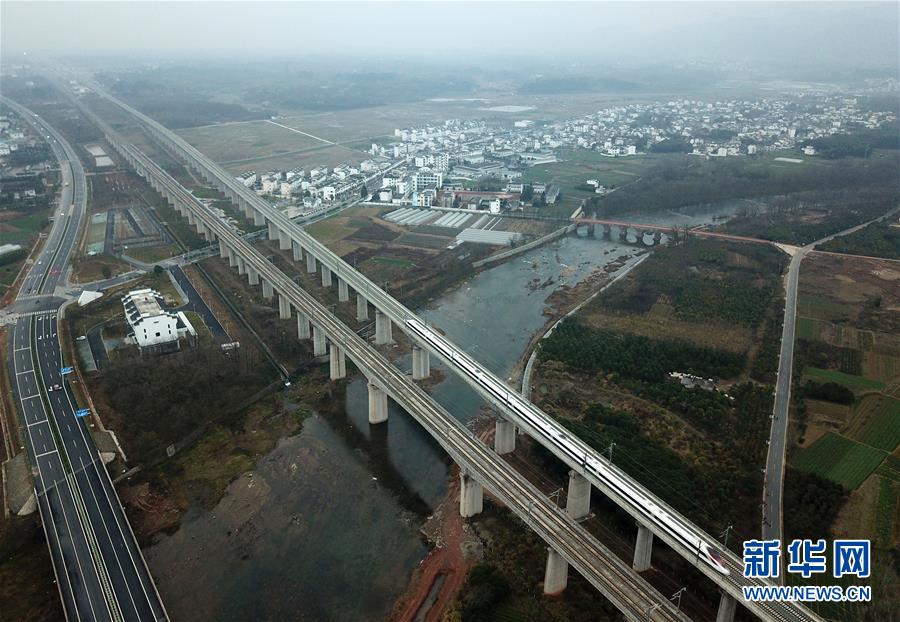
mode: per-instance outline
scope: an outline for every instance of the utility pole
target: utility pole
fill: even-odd
[[[676,603],[676,608],[680,611],[680,605],[682,596],[686,591],[686,587],[683,587],[675,593],[670,599],[671,600]]]

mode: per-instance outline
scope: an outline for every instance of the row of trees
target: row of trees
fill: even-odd
[[[660,211],[688,206],[715,203],[732,199],[782,195],[812,190],[827,192],[849,188],[858,188],[875,184],[896,184],[896,161],[891,159],[849,160],[833,166],[808,166],[787,168],[762,166],[752,161],[735,158],[717,159],[706,161],[687,155],[680,157],[674,155],[665,159],[646,173],[639,183],[629,185],[609,194],[592,198],[589,202],[602,214],[611,215],[632,211],[638,206],[644,211]],[[593,211],[590,206],[585,211]]]
[[[885,222],[877,222],[851,234],[833,239],[823,244],[819,248],[826,251],[859,255],[875,256],[891,259],[900,259],[900,229],[890,226]]]
[[[745,354],[697,346],[679,341],[658,340],[636,335],[620,335],[588,328],[575,319],[568,319],[561,323],[548,338],[541,341],[538,352],[542,360],[558,360],[580,371],[612,373],[627,379],[655,382],[666,379],[669,372],[680,371],[704,377],[727,378],[737,376],[745,364]]]

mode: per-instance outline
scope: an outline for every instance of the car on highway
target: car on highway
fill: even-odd
[[[48,392],[63,390],[60,384],[54,384],[48,388]]]

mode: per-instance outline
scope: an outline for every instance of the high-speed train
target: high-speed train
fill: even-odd
[[[719,573],[726,575],[730,574],[720,553],[705,542],[641,490],[602,461],[588,455],[580,449],[567,432],[548,418],[535,415],[527,402],[517,393],[511,390],[504,384],[483,373],[471,361],[467,355],[458,352],[438,333],[432,330],[420,320],[413,318],[406,321],[408,328],[474,380],[496,399],[502,402],[574,461],[583,471],[592,473],[623,497],[628,499],[644,514],[646,518],[688,549],[695,552],[697,556]]]

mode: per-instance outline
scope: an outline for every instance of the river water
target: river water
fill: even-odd
[[[258,462],[253,472],[234,481],[213,511],[192,509],[172,536],[163,536],[144,552],[171,617],[176,620],[266,620],[365,621],[384,620],[428,549],[418,533],[425,518],[445,495],[449,465],[439,446],[405,413],[391,402],[388,424],[368,426],[366,381],[360,378],[347,384],[345,412],[337,416],[309,417],[299,434],[282,440],[272,452]],[[418,312],[423,319],[440,329],[499,376],[507,378],[535,333],[543,326],[546,297],[562,285],[573,285],[624,256],[630,264],[640,247],[607,240],[570,236],[483,271]],[[454,417],[467,422],[479,412],[482,402],[462,381],[448,373],[430,392]],[[655,215],[635,213],[621,219],[650,224],[697,225],[728,217],[741,207],[741,201],[716,206]]]

